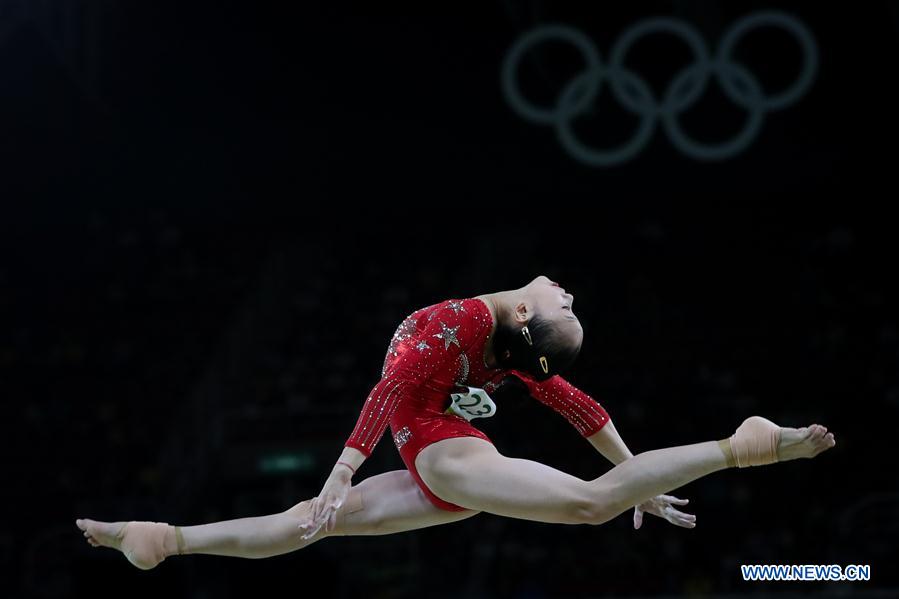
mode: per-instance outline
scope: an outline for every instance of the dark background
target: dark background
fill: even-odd
[[[808,593],[896,597],[898,508],[893,426],[899,406],[895,193],[897,2],[859,4],[656,2],[624,7],[599,3],[489,2],[472,5],[305,3],[30,1],[0,0],[0,391],[4,431],[0,594],[11,597],[128,596],[241,597],[258,592],[329,596],[408,597],[697,596]],[[408,312],[441,300],[518,287],[545,273],[574,293],[587,340],[570,379],[604,404],[632,452],[725,437],[748,415],[761,414],[784,425],[827,424],[838,446],[818,459],[715,474],[676,491],[699,517],[695,530],[678,529],[652,516],[634,532],[630,512],[601,527],[550,525],[480,515],[452,525],[389,536],[327,539],[299,552],[261,561],[209,556],[173,557],[151,572],[139,572],[113,551],[87,546],[74,518],[157,520],[183,525],[278,512],[317,493],[378,376],[390,334]],[[553,21],[573,25],[594,39],[604,59],[621,31],[643,18],[660,14],[687,20],[713,45],[738,17],[770,7],[790,12],[813,31],[821,60],[814,84],[798,104],[769,114],[748,150],[724,161],[702,162],[683,155],[658,127],[647,148],[618,167],[589,167],[569,157],[550,129],[517,117],[501,94],[500,70],[505,53],[522,32]],[[610,467],[566,422],[523,396],[501,405],[497,417],[478,423],[503,453],[541,461],[584,478],[598,477]],[[783,31],[765,28],[747,37],[736,54],[769,93],[785,88],[801,67],[797,47]],[[739,564],[871,564],[869,583],[743,583]],[[520,70],[529,96],[548,105],[583,62],[570,48],[548,43],[528,55]],[[682,115],[683,127],[700,140],[718,142],[737,132],[744,116],[713,80],[700,100]],[[628,63],[658,94],[690,58],[680,41],[660,34],[637,44]],[[637,121],[605,89],[576,127],[582,139],[601,148],[625,141]],[[404,467],[388,437],[356,477]]]

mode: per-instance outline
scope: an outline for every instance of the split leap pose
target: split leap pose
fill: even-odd
[[[152,569],[168,556],[188,553],[261,558],[292,552],[329,536],[390,534],[463,520],[480,512],[547,523],[599,525],[634,507],[634,527],[639,528],[646,512],[688,529],[695,526],[695,516],[676,509],[689,501],[664,494],[713,472],[732,467],[746,467],[815,456],[835,445],[834,435],[818,424],[800,428],[784,428],[756,415],[745,420],[729,438],[648,451],[633,457],[601,405],[558,375],[578,356],[584,332],[572,310],[573,296],[543,275],[521,288],[443,302],[415,311],[400,324],[389,346],[381,378],[365,402],[356,425],[318,496],[302,501],[280,513],[191,526],[142,521],[112,522],[78,519],[76,524],[91,545],[119,549],[136,568]],[[489,395],[507,385],[517,385],[567,419],[615,467],[596,479],[586,481],[538,462],[501,455],[486,435],[470,423],[477,417],[492,417],[498,408]],[[352,477],[379,441],[389,423],[394,443],[408,469],[372,475],[353,486]]]

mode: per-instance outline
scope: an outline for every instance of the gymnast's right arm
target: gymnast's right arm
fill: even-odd
[[[303,538],[310,538],[323,525],[329,532],[336,523],[336,514],[351,487],[352,477],[361,465],[371,454],[372,450],[383,434],[389,420],[390,415],[397,404],[402,389],[411,384],[396,376],[384,376],[368,396],[353,432],[334,466],[319,495],[314,499],[310,513],[311,521],[300,527],[304,530]]]
[[[415,343],[396,345],[396,351],[400,354],[366,399],[356,425],[320,494],[313,500],[312,521],[305,534],[311,537],[323,524],[330,526],[350,487],[352,475],[371,453],[385,432],[391,416],[399,403],[414,395],[417,388],[449,364],[454,364],[460,354],[474,342],[487,324],[478,311],[477,300],[466,300],[461,303],[461,308],[443,308],[434,313],[425,329],[416,338]]]

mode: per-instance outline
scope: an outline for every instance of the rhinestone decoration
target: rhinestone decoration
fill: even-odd
[[[458,372],[457,378],[455,382],[456,384],[461,385],[466,383],[469,375],[469,361],[467,356],[463,352],[457,360],[459,364],[457,372]]]
[[[454,327],[449,327],[441,321],[440,324],[443,331],[432,336],[443,340],[445,344],[445,349],[448,349],[451,344],[454,344],[458,347],[462,347],[456,337],[456,334],[461,325]]]
[[[408,426],[405,426],[397,432],[394,436],[394,440],[397,448],[399,449],[407,443],[412,434]]]

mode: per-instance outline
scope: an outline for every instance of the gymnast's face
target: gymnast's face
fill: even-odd
[[[525,288],[524,299],[523,303],[531,313],[526,316],[519,312],[518,317],[524,316],[523,321],[527,320],[535,314],[552,323],[558,332],[570,343],[574,346],[580,346],[583,339],[583,329],[577,317],[573,311],[573,304],[574,296],[546,276],[542,275],[532,280]]]

